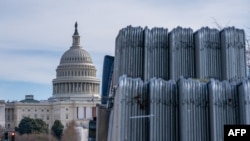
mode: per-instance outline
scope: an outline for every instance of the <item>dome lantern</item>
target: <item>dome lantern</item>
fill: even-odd
[[[80,38],[77,27],[78,25],[76,21],[75,26],[75,31],[72,37],[73,37],[73,42],[72,47],[80,47]]]

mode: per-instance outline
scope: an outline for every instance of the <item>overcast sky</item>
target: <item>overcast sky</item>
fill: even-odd
[[[102,67],[104,55],[114,55],[115,39],[120,29],[130,25],[134,26],[161,27],[168,28],[170,31],[177,26],[190,27],[195,31],[204,26],[208,26],[212,28],[217,27],[215,23],[214,19],[222,26],[234,26],[238,28],[245,29],[245,32],[249,34],[250,20],[250,0],[210,0],[208,1],[200,0],[122,0],[64,0],[0,0],[0,99],[9,100],[23,100],[25,95],[30,94],[34,95],[36,99],[40,100],[47,99],[52,96],[52,81],[56,76],[56,68],[59,64],[60,59],[62,55],[72,44],[72,37],[74,30],[74,23],[78,21],[78,30],[81,37],[81,44],[85,50],[89,52],[98,71],[97,76],[100,80],[102,75]]]

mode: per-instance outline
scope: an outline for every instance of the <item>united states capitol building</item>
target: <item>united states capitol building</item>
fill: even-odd
[[[62,56],[60,60],[60,64],[56,67],[56,78],[52,80],[53,88],[53,95],[48,100],[42,101],[35,100],[34,95],[26,95],[24,100],[16,102],[10,102],[0,101],[0,127],[6,128],[6,130],[14,130],[15,127],[18,127],[19,123],[24,117],[37,118],[41,119],[48,124],[50,130],[55,120],[60,120],[65,128],[71,120],[75,120],[78,125],[84,127],[88,127],[88,121],[94,117],[96,113],[96,105],[100,99],[99,93],[100,81],[96,76],[96,68],[92,61],[91,57],[88,52],[81,47],[80,42],[80,36],[77,29],[77,22],[75,25],[75,30],[73,36],[73,41],[72,45]]]

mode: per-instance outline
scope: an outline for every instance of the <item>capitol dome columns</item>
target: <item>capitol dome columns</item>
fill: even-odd
[[[63,82],[65,83],[54,84],[53,88],[53,92],[54,94],[58,94],[71,93],[71,94],[78,93],[99,93],[98,88],[98,84],[92,83],[73,82],[69,83],[71,82]]]

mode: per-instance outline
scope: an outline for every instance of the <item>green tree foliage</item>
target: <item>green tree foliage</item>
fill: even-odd
[[[34,119],[34,121],[33,132],[36,133],[40,134],[41,133],[47,134],[48,132],[48,125],[41,119]]]
[[[17,131],[20,132],[18,133],[22,135],[23,134],[30,134],[32,131],[33,126],[32,125],[33,120],[31,118],[25,117],[20,121],[20,122],[18,126]]]
[[[25,134],[29,134],[34,133],[38,134],[43,133],[47,133],[48,129],[48,126],[47,125],[43,120],[39,119],[33,119],[28,117],[24,117],[20,122],[18,126],[17,131],[18,131],[20,135]]]
[[[53,125],[51,129],[54,135],[57,139],[61,139],[63,133],[63,129],[64,127],[60,120],[55,120]]]

